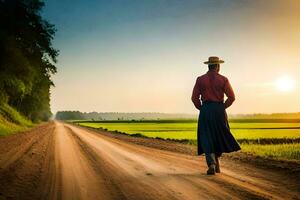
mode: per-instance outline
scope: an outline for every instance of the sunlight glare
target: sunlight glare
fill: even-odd
[[[277,79],[279,80],[276,81],[276,85],[277,89],[281,91],[286,92],[290,91],[294,89],[294,83],[293,79],[292,79],[288,76],[283,76]]]

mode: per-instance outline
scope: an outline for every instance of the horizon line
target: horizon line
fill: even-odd
[[[127,112],[121,111],[123,112],[113,111],[100,111],[102,112],[96,111],[88,111],[70,110],[58,110],[60,111],[56,111],[54,115],[58,112],[78,112],[76,111],[83,113],[94,113],[92,112],[101,113],[111,113],[128,114],[141,114],[145,113],[150,114],[175,114],[180,115],[178,114],[189,115],[198,115],[197,113],[193,113],[175,112],[149,112],[145,111],[141,112]],[[229,115],[268,115],[285,114],[300,114],[300,111],[295,111],[297,112],[284,112],[264,113],[259,113],[261,112],[255,113],[226,113]]]

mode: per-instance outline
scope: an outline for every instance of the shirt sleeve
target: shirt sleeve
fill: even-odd
[[[195,107],[196,107],[199,111],[201,107],[200,94],[201,94],[200,91],[199,79],[197,79],[193,89],[193,91],[191,99]]]
[[[230,107],[235,100],[235,95],[231,85],[228,79],[226,78],[225,82],[225,86],[224,91],[227,97],[226,101],[225,102],[225,108],[226,108]]]

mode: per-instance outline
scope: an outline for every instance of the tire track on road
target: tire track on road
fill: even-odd
[[[63,124],[59,123],[56,123],[56,128],[55,132],[57,141],[56,146],[56,156],[55,161],[59,163],[57,171],[60,172],[61,180],[61,188],[56,188],[56,191],[60,189],[60,193],[53,199],[81,199],[85,200],[90,199],[95,199],[108,200],[112,199],[107,192],[108,191],[106,187],[90,165],[85,155],[81,152],[78,144],[73,137],[69,130],[65,128]]]
[[[16,142],[11,143],[9,151],[1,155],[1,161],[7,161],[7,163],[1,163],[0,176],[0,200],[3,196],[4,199],[20,199],[24,200],[41,199],[42,192],[46,192],[47,188],[45,188],[42,181],[45,174],[44,168],[48,158],[48,153],[53,151],[53,135],[54,125],[55,124],[51,123],[46,125],[42,125],[36,128],[30,133],[20,133],[25,135],[19,136],[23,139]],[[17,155],[11,157],[11,152],[16,152]],[[20,144],[17,146],[11,146],[11,145],[18,143]],[[15,134],[12,138],[16,138]]]

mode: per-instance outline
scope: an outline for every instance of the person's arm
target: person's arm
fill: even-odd
[[[199,111],[201,107],[200,94],[200,90],[199,83],[198,79],[197,79],[193,89],[193,91],[191,99],[195,107],[196,107]]]
[[[224,91],[227,97],[227,98],[224,105],[225,105],[225,109],[231,106],[232,104],[235,100],[235,95],[230,83],[228,79],[226,79],[225,84],[225,91]]]

